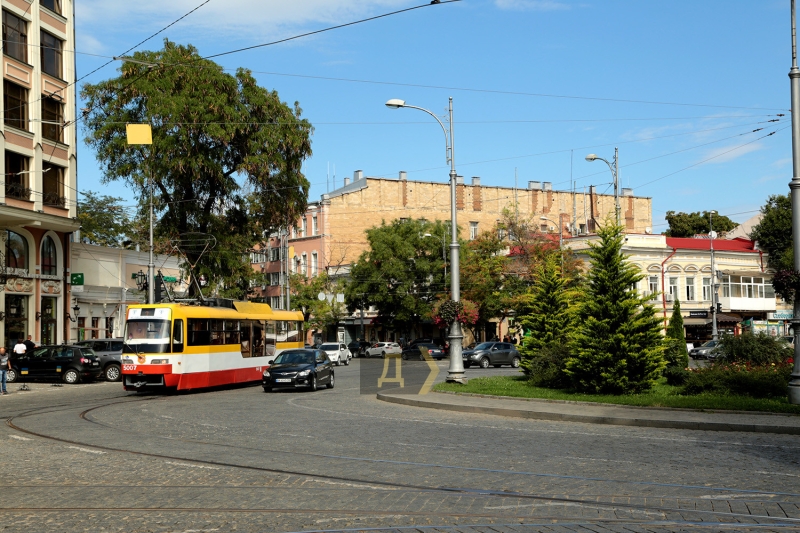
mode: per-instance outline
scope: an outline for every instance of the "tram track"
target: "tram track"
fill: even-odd
[[[547,495],[490,489],[449,487],[387,481],[348,476],[307,472],[282,468],[274,468],[124,449],[64,438],[27,429],[14,422],[18,419],[74,409],[74,403],[33,409],[9,418],[6,422],[10,428],[26,434],[62,443],[89,447],[110,452],[131,454],[165,460],[174,460],[211,466],[231,468],[349,484],[360,484],[371,490],[378,489],[467,496],[488,499],[514,499],[558,506],[563,505],[596,509],[621,508],[633,512],[666,515],[670,513],[687,513],[696,515],[765,521],[773,526],[800,528],[800,519],[796,518],[699,509],[696,504],[692,507],[645,504],[620,502],[618,498],[635,498],[629,494],[619,495],[605,495],[593,498]],[[222,508],[200,509],[189,507],[121,507],[110,509],[76,507],[72,508],[56,507],[11,507],[0,512],[95,511],[160,512],[249,513],[268,513],[299,514],[306,510],[287,508]],[[327,514],[390,516],[434,516],[454,518],[466,518],[531,520],[530,514],[511,517],[507,512],[491,513],[388,511],[382,512],[351,509],[323,509]],[[346,457],[303,452],[304,455],[326,460],[343,460],[380,462],[476,471],[488,471],[512,474],[536,474],[445,465],[378,460],[373,458]],[[78,416],[83,421],[116,431],[124,431],[138,435],[142,432],[111,426],[93,419],[89,413],[118,404],[158,400],[163,397],[127,398],[104,403],[82,410]],[[799,498],[799,494],[724,488],[701,487],[671,484],[649,483],[653,485],[695,490],[737,492],[743,496],[768,494],[780,498]],[[205,441],[146,434],[147,436],[206,446],[220,446],[262,453],[284,453],[288,452]],[[651,500],[702,501],[697,496],[647,496]],[[772,503],[791,503],[774,499],[737,499],[755,504]],[[586,482],[615,482],[636,484],[638,482],[585,478]],[[537,517],[536,520],[567,520],[565,516],[555,517]],[[699,521],[677,521],[685,526],[702,525]],[[654,521],[626,519],[626,523],[645,524]],[[213,489],[242,487],[223,487],[212,485]],[[199,489],[198,485],[191,485],[186,488]],[[511,511],[510,506],[505,506],[504,511]],[[576,476],[562,476],[574,480]],[[576,518],[585,522],[585,518]]]

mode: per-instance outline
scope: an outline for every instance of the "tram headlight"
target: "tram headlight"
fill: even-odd
[[[298,374],[299,377],[304,377],[309,375],[311,371],[310,369],[305,369],[307,370],[300,371]]]

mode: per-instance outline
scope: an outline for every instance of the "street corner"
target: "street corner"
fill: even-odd
[[[389,392],[408,395],[424,395],[430,391],[439,373],[439,367],[433,359],[427,357],[423,360],[403,360],[399,354],[387,354],[386,358],[376,359],[362,359],[359,369],[360,394],[369,395],[375,395],[381,392]]]

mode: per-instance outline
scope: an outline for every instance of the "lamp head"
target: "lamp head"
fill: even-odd
[[[400,99],[391,99],[386,102],[386,106],[393,109],[397,109],[405,106],[405,101]]]
[[[549,220],[548,218],[544,216],[540,216],[540,220]]]
[[[586,161],[591,162],[597,159],[598,158],[596,154],[588,154],[585,158]]]
[[[428,233],[426,233],[421,236],[425,237],[432,237],[432,234]]]

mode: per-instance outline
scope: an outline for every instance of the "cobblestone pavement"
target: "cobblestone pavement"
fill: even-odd
[[[782,435],[705,432],[549,422],[427,410],[381,402],[359,392],[359,359],[348,367],[336,367],[337,385],[332,391],[263,393],[258,386],[171,395],[137,395],[123,392],[119,384],[101,382],[68,387],[36,382],[24,393],[13,383],[10,396],[0,397],[0,415],[10,423],[0,426],[0,499],[0,531],[65,531],[141,532],[386,530],[391,531],[457,531],[487,533],[543,531],[617,532],[716,531],[800,531],[800,439]]]

